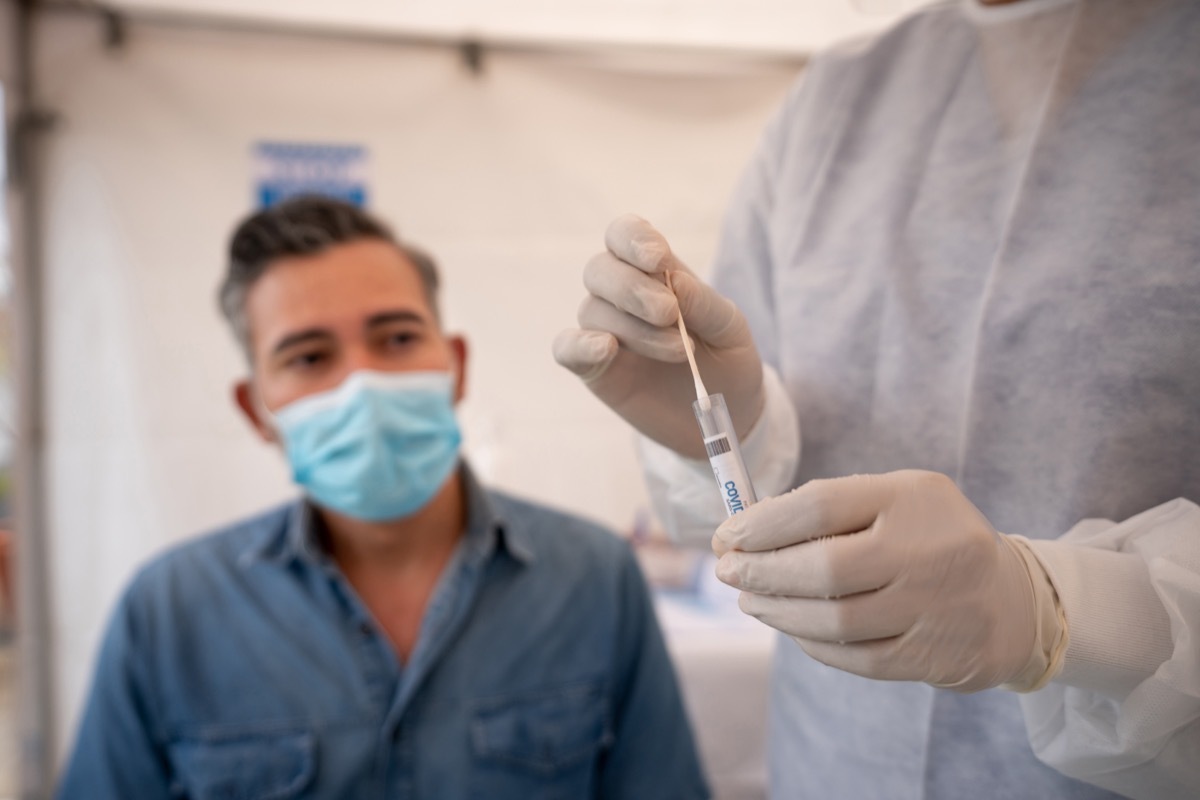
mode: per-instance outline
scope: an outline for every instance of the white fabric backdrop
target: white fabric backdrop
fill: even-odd
[[[49,148],[46,230],[49,317],[49,512],[60,757],[73,732],[102,627],[117,594],[141,560],[177,540],[266,506],[291,494],[281,459],[254,439],[233,409],[229,388],[244,366],[216,310],[214,297],[230,225],[252,205],[252,143],[262,140],[357,143],[369,148],[372,208],[439,257],[445,276],[444,306],[449,327],[464,331],[473,345],[464,420],[469,450],[486,481],[626,529],[646,503],[628,430],[550,359],[550,339],[571,323],[582,292],[579,273],[611,217],[631,209],[657,222],[684,257],[702,272],[713,249],[722,206],[759,130],[797,73],[797,65],[712,58],[491,53],[482,78],[471,77],[452,50],[133,25],[124,51],[105,53],[94,21],[51,15],[40,38],[42,100],[63,115]]]

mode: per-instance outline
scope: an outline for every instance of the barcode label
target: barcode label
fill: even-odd
[[[705,445],[708,456],[710,458],[726,453],[730,452],[732,449],[727,437],[722,436],[710,441],[706,441]]]

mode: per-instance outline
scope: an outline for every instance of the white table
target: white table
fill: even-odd
[[[715,558],[706,557],[696,566],[697,579],[689,590],[656,590],[656,605],[668,648],[674,661],[702,759],[716,800],[761,800],[766,797],[766,731],[769,674],[776,632],[739,612],[736,591],[718,582],[711,574]]]

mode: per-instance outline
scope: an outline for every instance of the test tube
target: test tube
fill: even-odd
[[[728,516],[732,516],[753,504],[757,499],[740,451],[740,446],[723,395],[719,393],[700,397],[694,402],[692,407],[702,432],[706,452],[720,491]]]

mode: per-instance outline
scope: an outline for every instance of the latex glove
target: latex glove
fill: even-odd
[[[723,393],[737,434],[745,437],[757,420],[764,406],[763,368],[745,318],[733,303],[702,282],[674,256],[664,237],[644,219],[628,214],[609,224],[605,238],[607,250],[593,257],[584,269],[584,285],[588,292],[578,312],[579,329],[563,330],[554,341],[554,358],[581,378],[593,393],[645,435],[688,457],[704,458],[703,443],[691,410],[696,393],[676,321],[681,312],[694,344],[698,367],[709,393]],[[665,286],[665,272],[671,271],[674,294]]]
[[[739,602],[743,611],[793,637],[810,656],[828,665],[870,678],[927,682],[936,686],[970,692],[1014,681],[1028,669],[1038,629],[1030,568],[1037,560],[1024,558],[1013,538],[999,534],[947,476],[931,472],[903,471],[885,474],[812,481],[784,495],[761,501],[723,523],[714,536],[718,578],[742,591]]]

